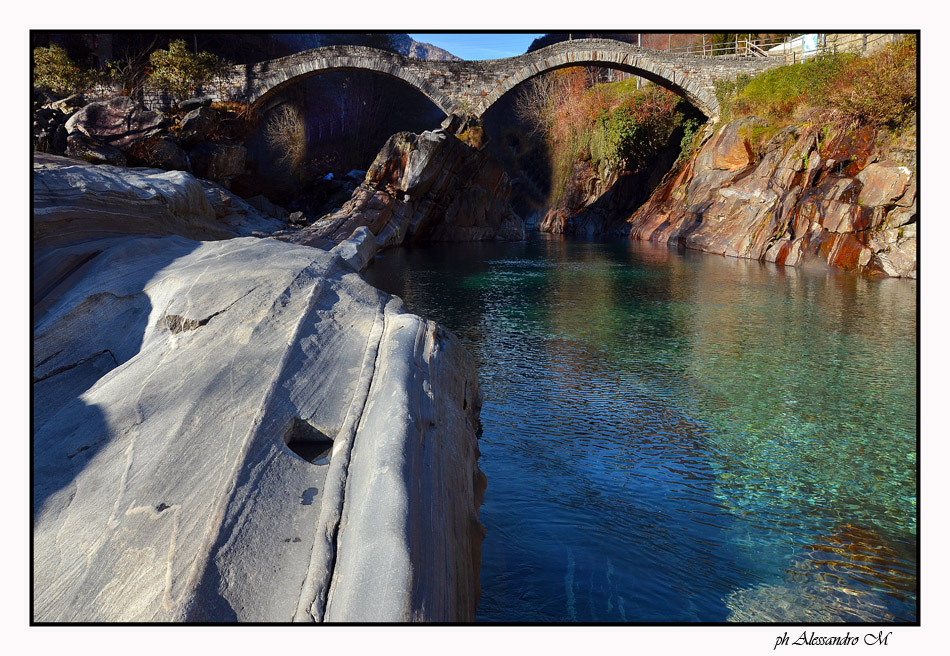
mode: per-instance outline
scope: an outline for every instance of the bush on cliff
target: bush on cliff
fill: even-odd
[[[635,78],[616,82],[601,83],[601,70],[575,67],[556,71],[531,82],[518,98],[517,114],[543,135],[550,154],[552,173],[552,204],[556,203],[565,191],[577,161],[590,161],[599,169],[635,171],[643,169],[669,141],[673,132],[684,120],[685,102],[670,91],[649,83],[639,90]]]
[[[777,68],[749,80],[737,80],[735,84],[719,83],[717,89],[724,121],[750,115],[766,119],[773,130],[791,122],[806,111],[814,109],[832,109],[838,111],[840,119],[853,125],[871,125],[878,128],[899,129],[912,120],[917,106],[917,38],[908,37],[868,57],[861,57],[851,54],[825,55],[803,63]]]
[[[214,82],[223,77],[230,63],[208,52],[193,53],[188,50],[186,43],[182,39],[170,42],[168,50],[154,50],[150,56],[149,86],[169,92],[180,101],[193,97],[199,88]]]
[[[81,69],[68,55],[65,49],[56,43],[47,48],[41,47],[33,49],[33,86],[44,88],[59,96],[66,96],[86,91],[95,82],[95,75],[90,71]]]

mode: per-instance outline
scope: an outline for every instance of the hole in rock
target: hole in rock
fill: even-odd
[[[329,464],[333,443],[332,439],[305,420],[295,417],[284,433],[284,440],[287,446],[297,455],[305,460],[314,464],[321,465]]]

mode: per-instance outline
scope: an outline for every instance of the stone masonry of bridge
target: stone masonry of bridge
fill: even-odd
[[[715,91],[715,81],[720,79],[733,80],[740,74],[754,76],[764,71],[785,64],[782,58],[765,58],[705,57],[645,49],[618,41],[602,39],[578,39],[558,43],[527,54],[503,59],[472,61],[434,61],[410,58],[391,52],[360,46],[335,46],[319,48],[256,64],[234,66],[228,80],[212,95],[217,100],[234,100],[261,107],[274,92],[312,75],[339,70],[366,70],[398,78],[423,93],[447,115],[455,114],[479,117],[498,99],[520,83],[547,71],[576,65],[593,65],[625,71],[654,82],[683,96],[714,122],[719,119],[719,107]]]

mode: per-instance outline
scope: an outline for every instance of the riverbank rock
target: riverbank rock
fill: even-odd
[[[140,141],[156,134],[167,125],[167,119],[162,113],[144,109],[129,96],[121,96],[104,101],[89,103],[72,115],[66,123],[67,132],[71,134],[79,132],[96,141],[123,151]]]
[[[877,134],[870,128],[846,130],[816,114],[805,123],[788,126],[758,147],[750,141],[748,128],[760,121],[746,117],[723,126],[688,163],[670,172],[648,201],[629,217],[624,232],[635,238],[668,243],[713,253],[768,261],[793,266],[819,261],[845,270],[894,277],[916,277],[917,219],[915,136],[913,130],[895,139]]]
[[[474,364],[457,339],[434,323],[404,312],[401,301],[371,287],[334,253],[253,237],[211,242],[145,236],[113,238],[87,262],[68,290],[34,314],[33,619],[38,622],[110,622],[473,621],[478,595],[479,549],[483,532],[477,517],[484,481],[477,465],[478,386]]]
[[[243,145],[235,143],[215,143],[207,141],[202,141],[192,148],[188,155],[194,171],[197,176],[214,182],[228,189],[232,180],[243,173],[245,169],[247,150]]]
[[[229,236],[245,233],[263,218],[230,192],[185,173],[97,166],[37,153],[34,163],[33,331],[33,620],[37,622],[110,622],[473,621],[478,597],[479,552],[483,531],[477,517],[484,489],[476,439],[480,398],[474,362],[454,336],[431,322],[405,312],[401,301],[368,285],[359,274],[376,244],[366,229],[331,252],[251,236],[198,242],[180,235]]]
[[[131,234],[178,235],[194,239],[223,239],[260,232],[269,234],[286,226],[283,221],[265,214],[213,183],[199,180],[185,172],[138,168],[130,169],[113,166],[93,166],[67,158],[35,153],[33,173],[33,206],[32,241],[34,250],[38,251],[86,240]]]
[[[93,164],[106,164],[114,166],[126,166],[127,160],[124,154],[118,149],[107,144],[100,143],[80,131],[67,135],[66,142],[65,155]]]
[[[614,234],[621,228],[626,217],[649,197],[650,192],[660,183],[663,173],[671,167],[678,154],[681,135],[677,132],[666,146],[655,155],[648,164],[635,171],[619,170],[607,162],[588,159],[575,162],[570,177],[557,201],[538,220],[536,226],[539,231],[560,234],[580,235],[590,237]]]
[[[420,134],[398,133],[389,139],[367,172],[364,180],[351,197],[339,210],[322,218],[305,228],[278,237],[296,243],[307,244],[347,239],[359,226],[366,226],[375,236],[380,249],[400,244],[424,241],[473,241],[495,239],[519,240],[525,238],[524,223],[509,207],[511,184],[499,162],[442,130]]]

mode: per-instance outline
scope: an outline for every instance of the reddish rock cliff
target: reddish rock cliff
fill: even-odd
[[[916,277],[917,221],[916,130],[894,137],[865,128],[850,130],[823,121],[821,115],[814,115],[808,120],[781,130],[760,147],[754,147],[748,135],[758,119],[746,117],[723,126],[687,163],[671,171],[645,204],[628,218],[624,232],[634,238],[679,244],[697,250],[796,266],[816,260],[847,270],[892,277]]]

